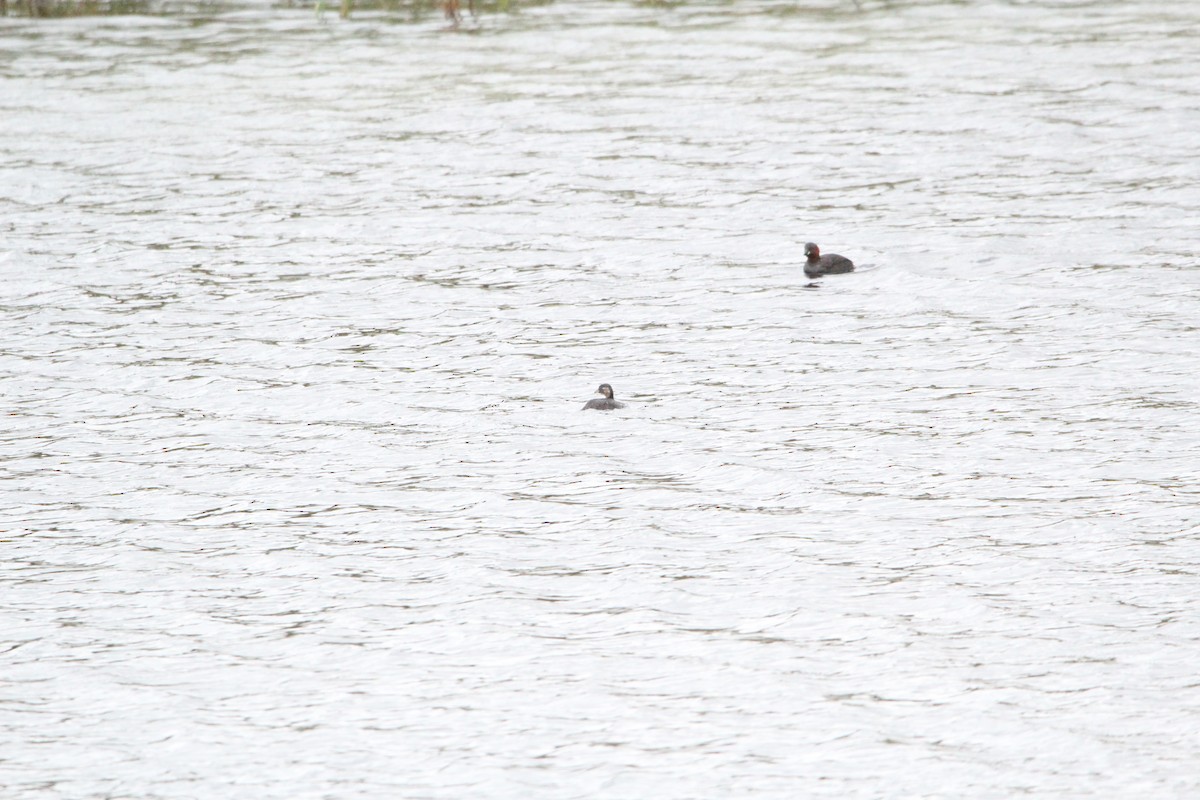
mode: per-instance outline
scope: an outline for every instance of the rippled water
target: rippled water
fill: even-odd
[[[1200,228],[1200,6],[1182,2],[862,3],[657,5],[566,1],[447,30],[441,21],[363,14],[351,21],[253,5],[208,16],[0,21],[0,391],[4,392],[0,659],[0,787],[12,798],[271,798],[1196,797],[1199,793],[1200,277],[1196,231]],[[859,261],[860,272],[808,285],[799,266],[805,240]],[[629,406],[609,414],[579,410],[602,380]]]

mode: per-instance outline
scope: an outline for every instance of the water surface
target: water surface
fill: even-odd
[[[0,21],[0,359],[4,626],[0,630],[0,785],[14,798],[194,798],[1195,797],[1200,791],[1200,693],[1196,679],[1200,505],[1200,275],[1197,271],[1200,9],[1180,2],[692,4],[674,7],[584,1],[482,17],[454,33],[439,20],[364,13],[350,21],[252,4],[209,15]],[[800,267],[805,240],[855,259],[861,271],[808,284]],[[629,406],[610,414],[579,411],[602,380]]]

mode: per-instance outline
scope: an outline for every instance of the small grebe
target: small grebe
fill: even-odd
[[[625,404],[615,400],[612,387],[605,382],[598,387],[597,392],[604,396],[601,398],[595,398],[590,400],[584,405],[583,409],[608,410],[623,408]]]
[[[813,278],[828,274],[848,273],[853,271],[855,267],[852,261],[840,255],[835,254],[821,255],[818,245],[810,242],[805,245],[804,252],[807,259],[804,268],[806,276]]]

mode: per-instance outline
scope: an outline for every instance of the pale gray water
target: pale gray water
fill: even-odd
[[[742,3],[678,7],[573,1],[480,20],[468,34],[366,13],[347,23],[308,11],[251,7],[207,17],[0,21],[0,392],[4,393],[0,660],[0,784],[5,798],[943,798],[1200,797],[1200,543],[1200,271],[1200,5],[1185,2]],[[799,249],[809,239],[866,267],[806,290]],[[617,413],[579,411],[601,380],[630,405]]]

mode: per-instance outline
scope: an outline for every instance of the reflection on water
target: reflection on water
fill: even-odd
[[[704,5],[669,7],[582,2],[483,17],[470,37],[380,14],[322,23],[308,10],[242,8],[208,17],[0,21],[2,348],[4,594],[3,784],[18,797],[828,797],[1194,796],[1198,555],[1197,178],[1196,8],[1178,3]],[[862,269],[804,288],[803,242],[852,257]],[[629,406],[606,415],[579,411],[602,380]]]

